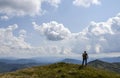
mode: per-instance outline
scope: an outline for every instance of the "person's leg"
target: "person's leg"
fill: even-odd
[[[84,64],[84,60],[83,58],[82,65],[83,67]]]
[[[87,59],[85,59],[85,65],[87,65]]]

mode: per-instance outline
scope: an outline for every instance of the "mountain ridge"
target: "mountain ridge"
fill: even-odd
[[[104,70],[103,70],[96,68],[88,66],[84,67],[80,66],[82,65],[74,64],[73,64],[61,62],[60,63],[56,63],[44,66],[37,66],[29,68],[27,68],[15,71],[16,72],[5,73],[7,74],[3,73],[5,74],[0,74],[0,78],[120,78],[120,75],[116,73]]]
[[[48,62],[40,61],[40,59],[39,59],[35,61],[32,59],[24,59],[26,60],[22,59],[16,59],[18,60],[11,59],[13,60],[9,59],[0,59],[0,73],[10,72],[25,68],[36,66],[42,66],[55,63],[62,62],[73,64],[81,64],[81,60],[73,59],[69,58],[65,58],[65,59],[58,61],[54,62],[46,61]],[[88,65],[92,66],[92,67],[104,69],[106,70],[115,72],[120,73],[120,62],[110,63],[108,63],[108,62],[97,59],[89,62],[88,61]]]
[[[115,72],[120,73],[120,63],[110,63],[96,59],[97,60],[90,61],[88,64],[88,65],[93,67],[102,69],[111,71]]]

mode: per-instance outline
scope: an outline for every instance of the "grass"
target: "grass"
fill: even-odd
[[[62,63],[57,63],[45,66],[38,66],[30,68],[28,68],[16,71],[16,72],[7,73],[3,74],[0,75],[0,78],[120,78],[120,75],[113,72],[105,71],[106,70],[97,69],[92,67],[86,66],[87,67],[82,67],[79,65],[75,64],[71,64],[60,62]]]

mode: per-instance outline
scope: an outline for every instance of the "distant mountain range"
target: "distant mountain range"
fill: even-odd
[[[8,73],[0,74],[0,78],[120,78],[120,74],[118,73],[113,72],[102,69],[96,68],[89,66],[83,66],[85,67],[78,65],[80,64],[73,64],[61,62],[57,63],[56,63],[44,66],[37,66],[23,69]],[[97,63],[101,61],[96,60],[95,62],[97,62]],[[94,61],[93,62],[94,64]]]
[[[51,64],[53,62],[49,63],[51,62],[40,62],[33,59],[0,59],[0,73],[2,73],[14,71],[25,68],[28,68],[34,66],[38,66]]]
[[[31,59],[0,59],[0,73],[15,71],[19,69],[28,68],[33,66],[37,66],[46,65],[58,62],[62,62],[74,64],[80,64],[82,63],[81,60],[67,58],[63,59],[59,58],[54,59],[56,58],[44,58],[46,59],[42,58],[33,58]],[[93,66],[91,67],[99,68],[107,70],[116,72],[120,73],[120,63],[119,61],[120,57],[116,57],[114,58],[104,58],[97,60],[93,60],[88,63],[88,65]],[[111,63],[114,62],[115,59],[116,60],[115,63]]]
[[[32,63],[20,64],[16,64],[10,63],[0,62],[0,73],[10,72],[15,71],[20,69],[27,68],[34,66],[38,66],[47,65],[49,63]]]

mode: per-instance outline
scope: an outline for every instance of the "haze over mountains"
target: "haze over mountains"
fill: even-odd
[[[109,58],[101,58],[100,60],[108,62],[120,62],[120,57],[113,57]]]

